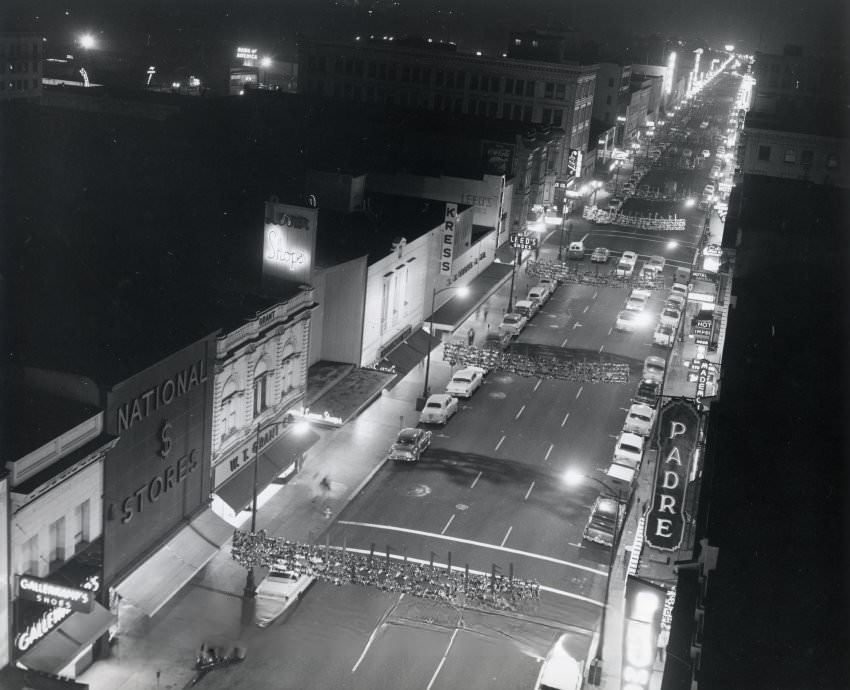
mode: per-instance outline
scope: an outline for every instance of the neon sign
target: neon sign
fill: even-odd
[[[265,256],[266,260],[280,265],[291,271],[295,271],[301,266],[307,263],[307,257],[305,252],[295,248],[290,248],[287,242],[287,238],[282,229],[273,227],[267,230],[265,252]]]
[[[71,587],[32,576],[20,576],[19,581],[19,595],[23,599],[54,607],[68,608],[75,611],[90,612],[92,608],[93,598],[92,593],[84,589]]]
[[[15,637],[15,646],[19,651],[25,652],[59,625],[72,614],[74,609],[62,606],[56,606],[49,609],[37,619],[30,624]],[[100,575],[90,575],[82,585],[82,589],[95,593],[100,589]]]
[[[457,220],[457,204],[453,203],[446,203],[445,217],[443,226],[440,257],[440,274],[451,274],[454,247],[455,227]]]

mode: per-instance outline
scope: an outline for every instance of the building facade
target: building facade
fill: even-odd
[[[618,118],[625,117],[625,111],[629,98],[629,88],[632,71],[631,66],[612,62],[600,62],[592,111],[593,117],[599,120],[606,126],[624,122]]]
[[[311,314],[315,306],[312,288],[306,287],[289,300],[279,302],[256,314],[243,325],[217,339],[214,372],[212,415],[212,469],[213,511],[231,523],[252,498],[250,478],[245,477],[253,460],[261,464],[262,472],[258,485],[261,491],[276,474],[285,471],[297,456],[291,457],[287,443],[281,442],[289,436],[288,419],[293,413],[300,415],[307,386],[308,357],[311,335]]]
[[[106,433],[103,413],[86,405],[28,391],[26,400],[33,401],[32,410],[66,420],[62,431],[37,447],[7,463],[9,471],[9,558],[4,577],[9,582],[11,607],[4,637],[11,642],[11,661],[27,669],[74,678],[93,662],[95,642],[108,630],[114,618],[98,600],[103,590],[103,558],[102,519],[103,469],[106,456],[115,446],[117,439]]]
[[[0,33],[0,101],[22,98],[38,98],[42,92],[42,72],[43,49],[41,36],[33,34]]]
[[[301,70],[298,87],[302,93],[339,101],[381,104],[550,125],[565,131],[560,159],[553,165],[558,176],[567,177],[567,153],[569,149],[586,151],[596,78],[596,66],[527,60],[458,53],[451,46],[423,43],[409,44],[388,40],[369,40],[349,44],[314,42],[305,46],[300,57]]]
[[[649,80],[632,80],[629,89],[629,99],[625,111],[625,119],[620,140],[621,145],[625,147],[639,140],[642,129],[646,126],[648,113],[649,112],[653,88],[653,83]]]

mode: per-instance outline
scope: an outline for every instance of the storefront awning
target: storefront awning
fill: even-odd
[[[301,433],[289,432],[260,453],[257,468],[257,489],[258,493],[265,489],[273,479],[291,466],[295,460],[319,440],[320,436],[310,428]],[[254,462],[249,462],[214,492],[238,514],[252,502],[254,475]]]
[[[116,587],[118,594],[151,617],[202,568],[207,564],[232,535],[233,528],[208,509],[182,529]]]
[[[390,362],[395,368],[397,380],[403,377],[427,357],[429,336],[427,330],[418,329],[385,356],[384,360]],[[438,343],[439,339],[435,338],[433,343]]]
[[[4,690],[89,690],[89,685],[87,684],[35,670],[28,670],[13,666],[7,666],[0,671],[0,687]]]
[[[511,264],[492,263],[468,284],[469,293],[464,297],[454,296],[432,314],[435,330],[444,330],[453,331],[489,297],[504,281],[511,272],[512,268]]]
[[[47,673],[58,674],[92,643],[105,633],[116,617],[100,604],[95,601],[91,613],[76,612],[72,614],[58,627],[36,644],[19,659],[19,663],[27,668]]]

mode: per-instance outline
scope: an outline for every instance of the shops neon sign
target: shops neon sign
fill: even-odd
[[[73,609],[62,606],[56,606],[47,610],[36,620],[24,628],[15,638],[15,647],[21,652],[25,652],[44,637],[57,627],[73,613]],[[99,575],[90,575],[82,585],[82,589],[95,593],[99,590],[101,584]]]

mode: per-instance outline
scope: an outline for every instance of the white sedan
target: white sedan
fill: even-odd
[[[647,304],[648,298],[646,295],[634,292],[630,295],[624,308],[629,311],[642,312],[645,308]]]
[[[315,580],[315,576],[305,573],[301,573],[293,570],[279,569],[274,565],[268,575],[257,587],[255,618],[256,624],[260,627],[266,627],[282,614],[296,601],[300,598],[307,589]]]
[[[631,332],[635,330],[638,326],[642,325],[642,315],[638,312],[627,310],[622,310],[618,315],[615,324],[615,329],[619,331]]]
[[[644,445],[644,440],[640,435],[624,431],[618,437],[615,447],[614,456],[614,462],[636,469],[641,463]]]
[[[453,375],[446,388],[446,392],[454,397],[469,398],[483,383],[483,379],[486,372],[483,368],[475,366],[471,366],[459,370]]]
[[[649,435],[651,431],[655,413],[654,409],[647,404],[636,403],[631,405],[623,427],[623,431],[639,435],[644,437]]]
[[[499,330],[514,335],[519,335],[525,327],[527,323],[527,318],[521,314],[512,312],[505,314],[499,326]]]
[[[634,271],[637,260],[637,253],[630,251],[625,251],[620,258],[615,269],[615,275],[627,277],[630,277]]]
[[[662,325],[666,325],[675,328],[678,324],[681,314],[678,310],[670,306],[666,306],[660,314],[659,321]]]

